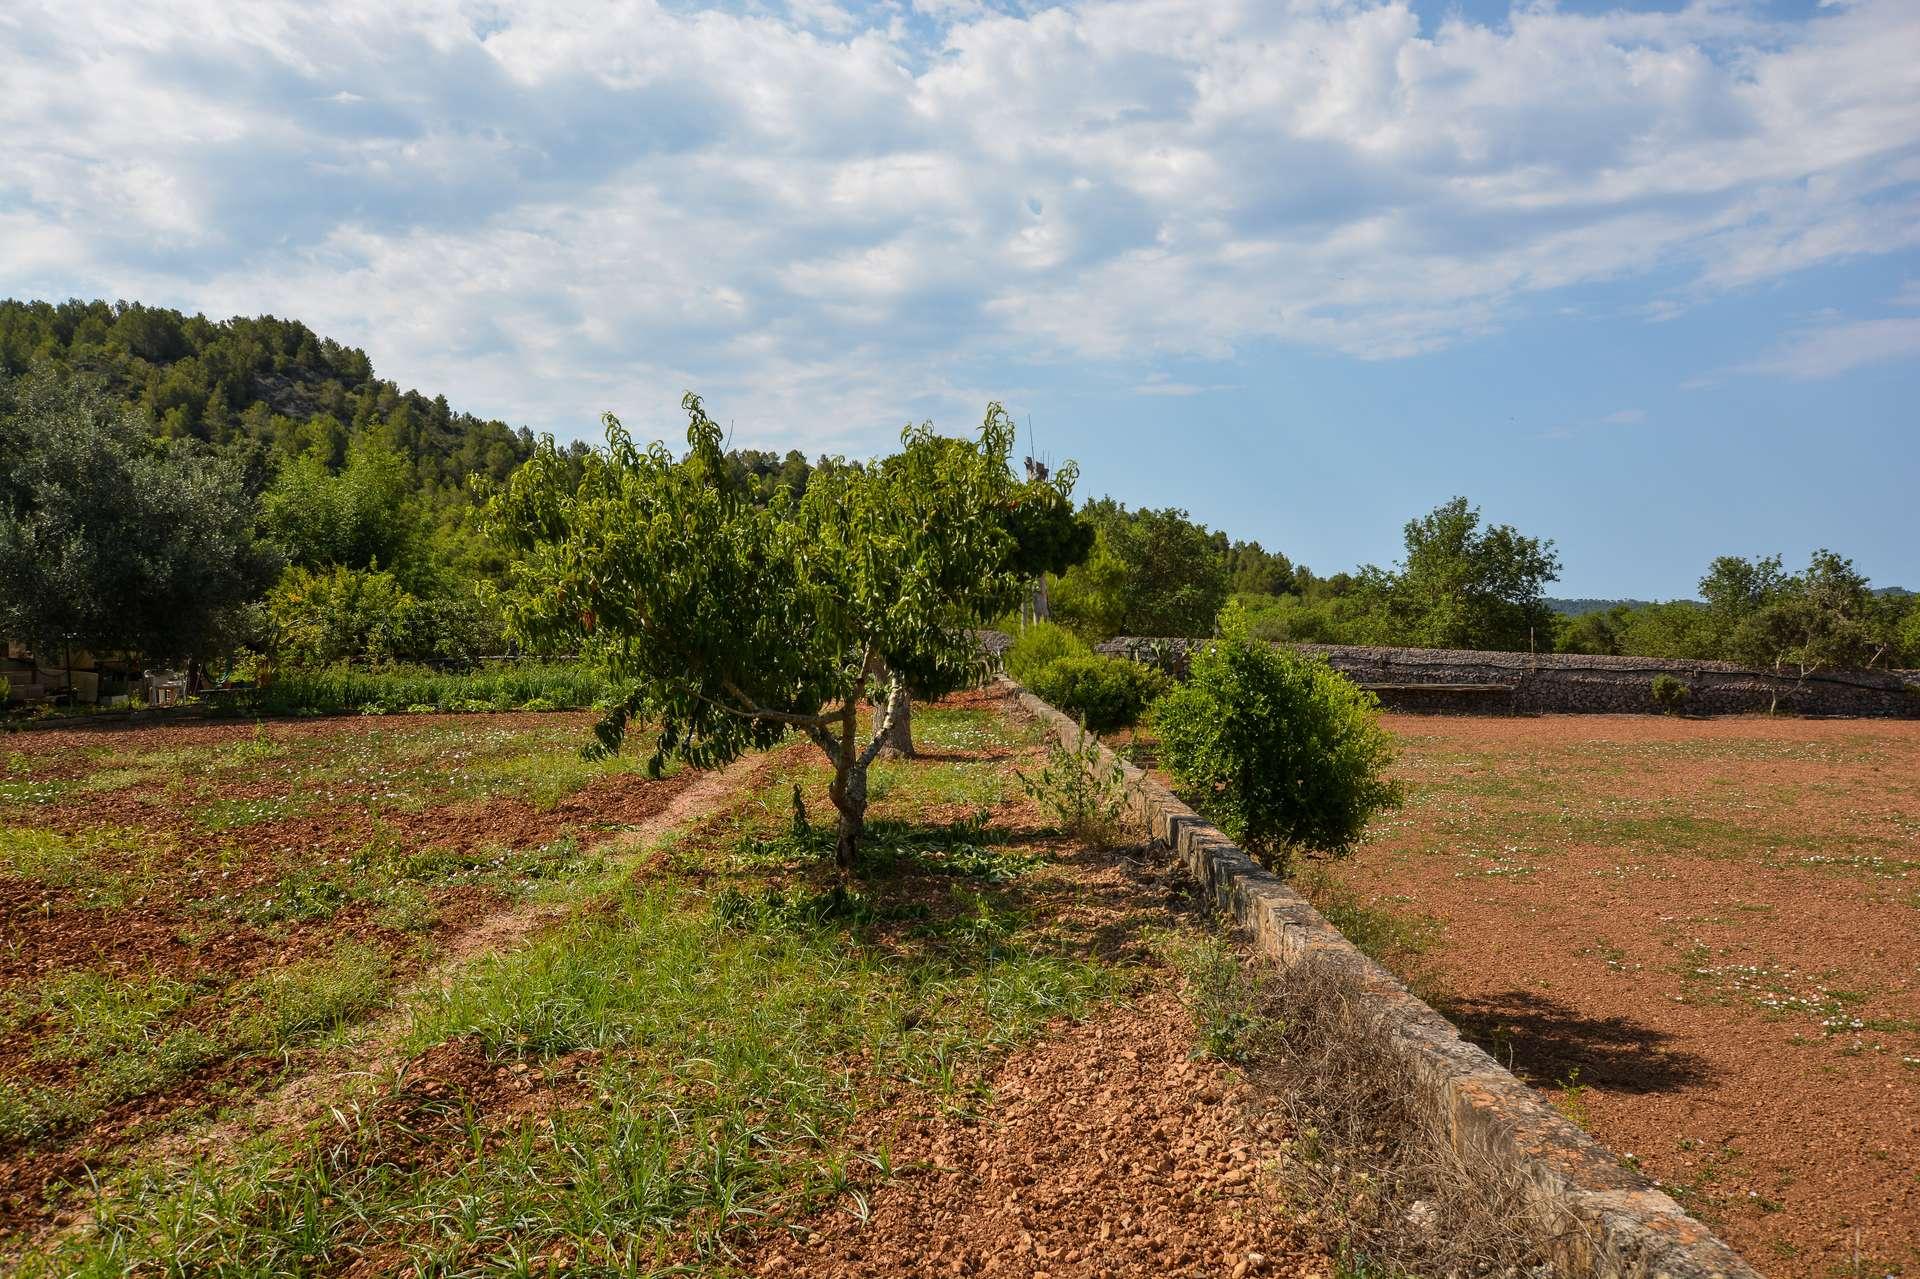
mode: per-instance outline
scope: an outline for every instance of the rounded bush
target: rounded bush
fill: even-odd
[[[1297,846],[1343,855],[1350,851],[1374,813],[1399,802],[1399,786],[1385,775],[1395,753],[1392,737],[1378,722],[1378,700],[1316,658],[1308,657],[1256,640],[1242,626],[1193,653],[1189,679],[1158,701],[1151,718],[1160,742],[1159,758],[1191,801],[1257,857],[1283,871]]]
[[[1069,656],[1087,656],[1091,654],[1089,646],[1071,631],[1055,624],[1043,621],[1031,624],[1019,633],[1003,659],[1007,673],[1015,681],[1030,688],[1045,668],[1058,659]]]
[[[1089,729],[1102,730],[1136,723],[1151,703],[1169,688],[1169,679],[1157,670],[1126,659],[1103,655],[1088,654],[1060,657],[1043,668],[1029,685],[1036,695],[1069,714],[1084,719]]]

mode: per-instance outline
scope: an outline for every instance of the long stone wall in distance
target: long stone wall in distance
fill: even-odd
[[[1659,675],[1671,676],[1687,688],[1678,712],[1705,715],[1778,712],[1811,716],[1920,718],[1920,682],[1909,673],[1882,671],[1819,671],[1802,678],[1718,662],[1646,658],[1301,644],[1298,651],[1323,656],[1337,670],[1376,692],[1385,707],[1398,711],[1481,714],[1606,713],[1653,713],[1665,709],[1654,701],[1653,682]],[[1205,640],[1120,637],[1097,646],[1101,652],[1162,663],[1182,673],[1190,650]]]

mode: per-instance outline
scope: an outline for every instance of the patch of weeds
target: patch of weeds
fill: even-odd
[[[857,928],[873,920],[873,903],[866,894],[839,884],[824,890],[786,889],[744,890],[730,883],[713,895],[711,908],[715,918],[729,927],[746,931],[785,931],[817,929],[843,923]]]
[[[1170,957],[1183,976],[1183,997],[1196,1023],[1201,1054],[1231,1064],[1243,1064],[1270,1049],[1272,1038],[1284,1029],[1264,1008],[1259,987],[1247,970],[1236,947],[1223,937],[1209,936],[1197,941],[1172,940]]]
[[[44,985],[38,992],[38,1011],[45,1020],[34,1054],[41,1059],[97,1063],[116,1053],[146,1051],[157,1042],[156,1028],[190,1002],[195,992],[191,984],[151,972],[131,979],[116,979],[100,972],[85,970],[71,973]]]
[[[341,941],[330,953],[300,960],[279,969],[260,974],[248,986],[251,1007],[241,1022],[241,1037],[253,1046],[276,1050],[336,1032],[381,1006],[387,999],[391,967],[387,955],[360,943]]]
[[[202,806],[195,815],[200,825],[211,830],[222,831],[279,820],[298,814],[306,807],[305,802],[295,796],[286,795],[261,798],[217,798]]]
[[[281,757],[287,754],[287,748],[273,739],[263,722],[257,720],[254,731],[249,738],[226,747],[222,753],[226,762],[242,767]]]
[[[69,890],[81,905],[99,908],[121,907],[149,893],[156,880],[156,866],[174,853],[174,840],[166,833],[127,828],[101,828],[71,835],[25,827],[0,827],[0,874],[37,881],[51,888]]]
[[[871,804],[896,811],[921,811],[929,807],[948,805],[995,806],[1010,794],[1008,779],[997,768],[967,762],[957,763],[910,759],[877,761],[869,772],[869,799]]]
[[[1015,773],[1024,792],[1058,821],[1063,831],[1078,841],[1096,847],[1111,847],[1123,841],[1127,827],[1128,782],[1125,770],[1117,758],[1103,763],[1100,742],[1082,726],[1072,748],[1050,739],[1046,761],[1035,774]]]
[[[128,767],[101,769],[89,774],[78,782],[78,789],[84,794],[103,794],[132,789],[136,787],[160,784],[166,780],[165,775],[149,769]]]
[[[919,749],[987,751],[1020,745],[1029,739],[1028,724],[992,709],[916,707],[914,714],[914,735]]]
[[[13,1017],[38,1019],[39,1029],[33,1059],[60,1069],[66,1081],[57,1089],[19,1082],[0,1097],[0,1134],[10,1131],[24,1141],[88,1121],[118,1102],[169,1086],[223,1053],[224,1046],[217,1036],[177,1021],[200,992],[196,985],[150,972],[127,980],[94,971],[78,971],[63,976],[14,1001]]]
[[[998,884],[1024,875],[1044,860],[1041,855],[1025,853],[1001,845],[1006,834],[989,827],[986,813],[979,812],[958,821],[938,826],[889,821],[870,822],[861,844],[860,855],[864,872],[881,876],[909,871],[970,877]]]
[[[300,867],[276,881],[261,900],[247,903],[238,912],[240,918],[255,925],[331,919],[351,899],[348,890],[321,871],[310,867]]]
[[[39,780],[7,778],[0,780],[0,805],[29,807],[48,805],[56,802],[72,787],[73,783],[62,780]]]
[[[1584,1130],[1590,1130],[1592,1119],[1588,1102],[1589,1086],[1579,1083],[1579,1070],[1576,1066],[1557,1086],[1557,1092],[1552,1098],[1553,1107],[1572,1123]]]
[[[402,883],[391,886],[387,891],[374,916],[375,921],[385,927],[411,933],[423,933],[431,930],[438,921],[439,915],[425,890],[415,883]]]
[[[26,1146],[85,1121],[92,1116],[70,1089],[53,1089],[23,1081],[0,1079],[0,1150],[15,1146]]]

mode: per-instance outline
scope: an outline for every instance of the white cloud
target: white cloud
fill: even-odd
[[[1834,377],[1860,367],[1901,359],[1920,359],[1920,318],[1900,317],[1828,323],[1799,330],[1763,358],[1739,366],[1738,371],[1810,380]]]
[[[1838,260],[1920,246],[1920,7],[1907,0],[1852,0],[1804,21],[1770,22],[1747,4],[1694,3],[1678,12],[1573,13],[1522,5],[1497,27],[1453,17],[1428,27],[1403,3],[1365,0],[1112,0],[1008,14],[968,0],[921,0],[870,19],[829,0],[791,0],[780,12],[691,11],[646,0],[343,0],[339,3],[23,0],[0,15],[0,288],[19,294],[132,296],[221,312],[276,310],[367,348],[385,374],[536,425],[582,426],[605,407],[664,418],[689,384],[753,429],[823,440],[920,415],[977,413],[982,388],[1025,361],[1094,360],[1130,365],[1141,394],[1175,395],[1188,385],[1146,372],[1164,358],[1222,358],[1268,342],[1395,360],[1501,329],[1536,295],[1660,273],[1646,318],[1669,319],[1704,298]],[[1846,349],[1905,351],[1900,320],[1809,331],[1769,368],[1842,368]]]
[[[1626,408],[1608,414],[1601,419],[1602,423],[1608,425],[1630,425],[1644,423],[1647,419],[1647,414],[1644,409],[1636,408]]]

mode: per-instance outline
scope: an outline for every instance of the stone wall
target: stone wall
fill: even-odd
[[[1178,857],[1220,910],[1230,913],[1260,954],[1286,969],[1317,968],[1339,976],[1392,1030],[1392,1051],[1418,1084],[1417,1099],[1427,1119],[1468,1165],[1505,1184],[1525,1186],[1527,1205],[1511,1228],[1537,1240],[1554,1260],[1553,1272],[1571,1279],[1761,1279],[1755,1271],[1681,1206],[1551,1107],[1543,1097],[1458,1034],[1454,1027],[1352,944],[1307,902],[1156,781],[1096,743],[1096,768],[1119,767],[1127,779],[1129,802],[1155,841]],[[1073,748],[1083,732],[1076,723],[1031,693],[1003,684],[1052,736]]]
[[[1325,657],[1332,666],[1364,686],[1374,686],[1384,706],[1397,711],[1496,714],[1585,713],[1651,713],[1660,710],[1652,698],[1652,681],[1662,673],[1678,680],[1689,690],[1679,710],[1687,714],[1765,713],[1771,709],[1808,716],[1920,717],[1920,681],[1910,673],[1883,671],[1824,671],[1799,679],[1720,662],[1644,658],[1303,644],[1297,650]],[[1098,645],[1099,651],[1149,661],[1163,661],[1179,674],[1197,640],[1120,638]]]

